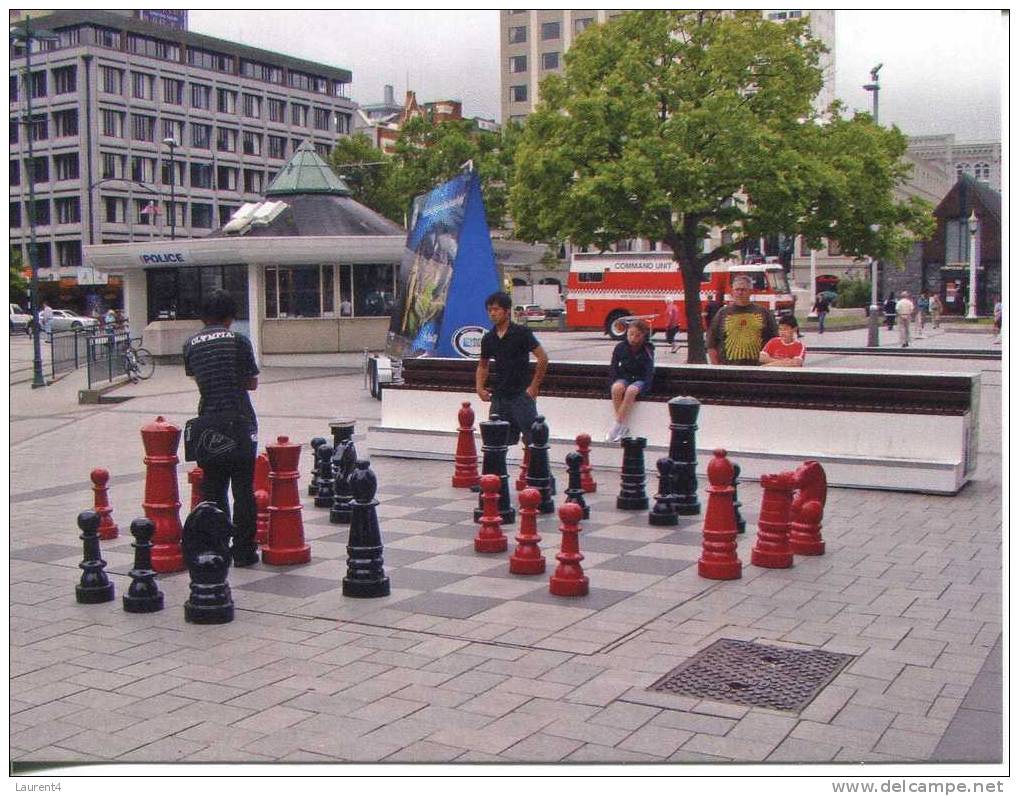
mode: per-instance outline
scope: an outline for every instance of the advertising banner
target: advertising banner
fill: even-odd
[[[394,357],[438,356],[443,357],[477,357],[480,353],[480,339],[489,326],[483,299],[500,287],[478,176],[472,171],[460,175],[416,200],[412,210],[406,249],[402,258],[388,340],[387,354]]]

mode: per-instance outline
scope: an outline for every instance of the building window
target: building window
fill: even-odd
[[[969,174],[971,169],[970,163],[958,163],[956,166],[957,177],[961,177],[965,174]]]
[[[191,107],[197,109],[202,109],[209,110],[211,107],[211,87],[206,85],[192,83],[190,86],[191,90]]]
[[[261,108],[262,98],[256,95],[244,93],[243,96],[243,115],[248,118],[261,119]]]
[[[333,265],[310,265],[293,267],[265,268],[266,288],[266,302],[265,309],[267,318],[305,318],[334,317],[333,292]]]
[[[328,160],[330,156],[331,145],[319,142],[315,142],[313,145],[316,153],[325,160]]]
[[[10,75],[9,80],[9,94],[10,92],[9,101],[12,103],[19,101],[19,78],[17,74],[14,75]]]
[[[527,102],[528,90],[527,84],[523,85],[510,86],[510,102]]]
[[[264,173],[259,170],[243,169],[244,192],[249,193],[255,193],[261,195],[264,185]]]
[[[283,99],[270,98],[267,100],[269,121],[283,123],[286,121],[286,103]]]
[[[13,229],[21,226],[21,219],[22,215],[21,210],[21,202],[9,202],[10,212],[9,211],[10,220],[10,228]]]
[[[34,220],[37,225],[50,225],[50,203],[49,199],[36,200],[34,207],[34,211],[33,216]]]
[[[974,175],[975,179],[986,182],[990,180],[990,166],[986,163],[976,163],[974,166]]]
[[[125,214],[126,202],[124,199],[112,197],[103,197],[104,215],[104,220],[108,223],[125,223]]]
[[[509,44],[522,43],[527,42],[527,26],[514,26],[509,28]]]
[[[339,134],[349,134],[351,131],[351,115],[337,112],[335,115],[336,123],[336,132]]]
[[[126,157],[127,156],[109,153],[101,153],[101,175],[103,179],[118,179],[123,178],[125,169]]]
[[[78,197],[63,197],[54,199],[54,208],[57,221],[58,224],[66,224],[79,223],[81,219],[80,210],[80,203]]]
[[[41,157],[36,157],[29,161],[26,161],[26,168],[30,170],[30,175],[34,184],[49,183],[49,163],[47,157],[43,156]]]
[[[136,99],[149,100],[154,99],[154,77],[148,74],[136,72],[131,72],[132,97]]]
[[[130,163],[130,170],[131,180],[140,183],[149,183],[153,181],[155,176],[155,167],[156,163],[155,159],[146,157],[132,156]]]
[[[190,185],[194,188],[213,188],[213,168],[212,164],[191,162],[190,167]]]
[[[56,180],[74,180],[79,178],[79,159],[77,153],[68,153],[53,156],[53,162]]]
[[[541,54],[542,64],[542,70],[549,70],[558,69],[560,61],[558,52],[547,52]]]
[[[102,123],[102,132],[104,136],[119,138],[123,138],[124,128],[124,113],[105,109],[101,111]]]
[[[304,127],[308,126],[309,106],[296,103],[291,103],[291,121],[292,125],[297,126]]]
[[[191,203],[191,226],[195,228],[208,229],[212,228],[213,224],[213,205],[206,203]]]
[[[138,141],[155,142],[155,126],[156,118],[152,116],[137,114],[131,114],[132,130],[132,140]]]
[[[395,270],[393,264],[360,264],[352,269],[353,289],[353,308],[355,316],[384,316],[391,314],[394,291],[394,276]]]
[[[48,139],[48,121],[45,115],[31,117],[29,124],[30,137],[32,141],[40,141]]]
[[[191,123],[191,146],[195,148],[206,149],[211,149],[211,133],[212,129],[211,125]]]
[[[182,145],[184,138],[184,121],[167,118],[161,118],[161,140],[171,139],[178,145]]]
[[[234,73],[234,60],[232,56],[227,55],[195,47],[188,47],[187,59],[189,64],[196,67],[226,73]]]
[[[121,35],[119,30],[101,27],[96,26],[94,30],[95,43],[100,46],[112,49],[121,49]]]
[[[237,131],[229,128],[217,127],[216,132],[216,147],[217,151],[230,152],[235,152],[237,147]]]
[[[544,41],[558,39],[561,37],[561,25],[559,21],[555,21],[553,22],[546,22],[541,24],[541,39]]]
[[[173,160],[172,169],[170,160],[162,160],[160,170],[160,180],[163,185],[176,185],[183,186],[185,183],[185,172],[186,164],[180,160]]]
[[[169,226],[171,217],[173,220],[173,225],[177,227],[184,227],[186,224],[186,213],[187,205],[183,202],[175,202],[163,201],[165,222]]]
[[[82,264],[81,247],[81,240],[74,240],[72,241],[58,241],[56,245],[58,264],[62,267],[70,268],[72,267],[76,268]]]
[[[133,33],[128,33],[127,38],[127,50],[132,53],[155,58],[162,60],[180,61],[180,47],[175,43]]]
[[[782,21],[787,19],[787,12],[783,11],[778,12],[772,12],[768,13],[768,19],[774,21]]]
[[[216,93],[217,99],[217,110],[219,113],[232,114],[236,114],[236,106],[237,92],[219,88]]]
[[[226,166],[217,166],[217,190],[223,190],[236,191],[238,184],[238,169]]]
[[[827,241],[827,252],[829,256],[842,256],[842,250],[839,242],[830,238]]]
[[[594,23],[594,18],[587,17],[585,18],[578,18],[574,20],[574,28],[576,35],[587,29],[590,25]]]
[[[53,119],[54,133],[56,138],[78,136],[78,113],[77,109],[70,109],[52,113]]]
[[[945,264],[969,264],[969,234],[967,217],[958,219],[945,219]]]
[[[171,78],[164,77],[162,80],[162,94],[163,102],[167,104],[183,106],[183,91],[184,85],[183,81]]]
[[[285,159],[286,155],[286,150],[287,138],[280,136],[268,135],[268,157],[275,159]]]
[[[314,129],[325,131],[330,131],[330,111],[327,109],[316,108],[315,107],[313,116],[314,122]]]
[[[9,143],[19,143],[19,121],[16,119],[11,119],[9,123]]]
[[[284,71],[282,67],[278,67],[267,64],[246,59],[241,59],[240,64],[240,72],[242,76],[271,83],[284,84]]]
[[[30,81],[32,98],[42,98],[47,96],[47,73],[43,71],[32,73]]]
[[[262,154],[262,135],[249,131],[244,131],[242,138],[242,147],[244,155],[251,155],[258,156]]]
[[[235,299],[237,306],[236,320],[248,320],[249,316],[246,264],[217,266],[157,269],[146,270],[146,292],[148,299],[148,322],[173,316],[180,320],[199,320],[202,303],[206,295],[216,289],[223,289]]]
[[[514,74],[525,72],[527,71],[527,55],[517,55],[509,58],[509,62],[510,72]]]
[[[123,70],[107,66],[99,66],[101,90],[105,93],[123,95]]]
[[[53,75],[54,93],[58,95],[72,93],[76,91],[76,66],[70,66],[58,68],[53,70]]]
[[[48,242],[43,243],[41,242],[36,244],[35,257],[35,264],[39,269],[52,267],[51,248]]]
[[[219,204],[218,209],[219,223],[219,227],[225,226],[230,220],[232,216],[239,208],[239,206],[231,205]]]
[[[80,27],[73,27],[71,28],[66,28],[56,31],[58,36],[58,44],[60,48],[65,48],[75,46],[80,43]]]
[[[20,160],[9,160],[9,186],[16,186],[20,185]]]

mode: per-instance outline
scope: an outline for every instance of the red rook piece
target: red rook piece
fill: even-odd
[[[562,540],[561,549],[556,557],[559,563],[550,579],[549,590],[552,595],[569,597],[587,595],[589,591],[589,579],[583,572],[581,562],[584,558],[579,549],[580,520],[582,519],[582,509],[577,503],[565,503],[559,508],[560,529]]]
[[[168,573],[182,571],[185,567],[181,546],[182,527],[179,516],[180,502],[176,468],[179,461],[177,453],[182,429],[166,421],[164,417],[160,416],[140,430],[146,455],[144,459],[146,466],[145,492],[142,506],[146,517],[155,524],[155,532],[153,536],[152,567],[158,573]]]
[[[262,550],[262,563],[273,565],[292,565],[306,563],[311,559],[310,546],[305,544],[298,483],[299,473],[297,468],[302,446],[290,442],[287,436],[279,436],[275,444],[267,445],[269,463],[270,501],[268,508],[269,514],[267,541]]]
[[[481,497],[483,508],[483,513],[479,520],[480,527],[474,541],[475,551],[481,553],[496,553],[506,551],[508,547],[508,541],[501,529],[501,517],[498,507],[501,484],[499,475],[487,474],[480,478]]]
[[[735,511],[733,503],[734,489],[732,485],[734,474],[733,467],[724,449],[714,449],[713,457],[707,468],[708,483],[708,498],[703,531],[702,554],[698,562],[698,574],[704,578],[720,580],[740,579],[742,572],[742,565],[737,554],[737,529]]]
[[[459,426],[455,459],[455,470],[452,480],[452,486],[456,488],[470,488],[478,485],[480,480],[478,469],[478,458],[474,435],[474,428],[475,414],[469,402],[464,401],[458,413]]]
[[[119,534],[119,530],[112,518],[112,509],[109,502],[107,485],[110,477],[109,472],[102,468],[97,468],[91,471],[90,477],[95,495],[94,500],[95,512],[100,516],[100,524],[98,530],[100,540],[107,540],[117,538]]]
[[[537,514],[541,496],[539,490],[532,488],[527,488],[519,492],[518,498],[519,504],[520,526],[516,538],[517,546],[515,552],[511,555],[509,571],[513,574],[531,575],[542,574],[546,569],[546,561],[540,550],[539,543],[541,539],[537,532]]]
[[[576,437],[577,451],[582,456],[581,473],[581,488],[586,493],[595,493],[598,488],[593,476],[589,458],[591,443],[591,438],[589,434],[583,433]]]
[[[756,542],[752,550],[751,561],[753,565],[768,568],[787,568],[793,565],[793,554],[789,544],[790,516],[793,493],[796,485],[796,475],[792,472],[761,476],[761,484],[764,491],[758,525],[759,530]]]

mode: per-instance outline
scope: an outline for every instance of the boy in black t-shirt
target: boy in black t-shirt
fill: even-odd
[[[531,330],[510,321],[512,298],[502,291],[489,295],[484,304],[494,327],[484,335],[481,342],[481,354],[476,373],[476,392],[483,402],[491,402],[490,416],[495,415],[510,423],[510,445],[515,444],[521,435],[527,445],[531,426],[537,416],[536,398],[547,368],[548,357]],[[534,354],[537,361],[533,377],[528,379],[529,353]],[[491,390],[485,385],[491,374]]]

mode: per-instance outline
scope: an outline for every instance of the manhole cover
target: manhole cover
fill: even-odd
[[[855,656],[818,650],[797,650],[768,646],[740,640],[720,639],[654,683],[648,690],[696,697],[718,701],[787,711],[800,712]]]

